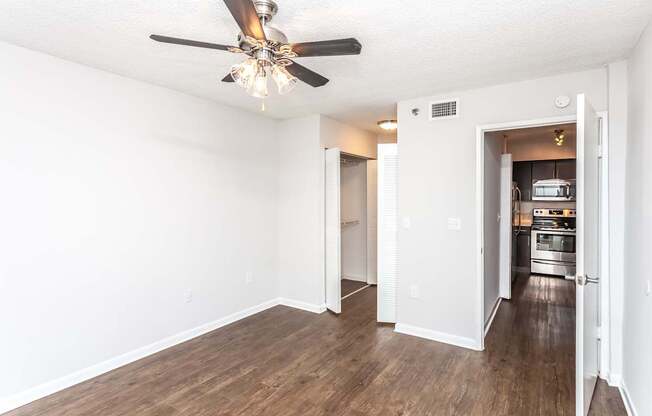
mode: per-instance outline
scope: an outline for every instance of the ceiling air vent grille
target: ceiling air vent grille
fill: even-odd
[[[433,102],[430,103],[430,120],[437,120],[454,118],[458,116],[459,106],[459,99],[454,99],[452,100],[448,100]]]

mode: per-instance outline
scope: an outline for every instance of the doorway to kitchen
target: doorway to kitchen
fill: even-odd
[[[608,331],[608,239],[599,237],[608,229],[607,198],[608,171],[606,114],[596,114],[583,94],[577,97],[577,115],[477,127],[477,166],[478,236],[478,328],[481,347],[485,349],[485,337],[488,333],[487,348],[497,344],[492,337],[508,335],[514,345],[526,346],[527,354],[523,355],[523,348],[513,351],[517,356],[521,353],[525,372],[529,358],[541,353],[569,371],[550,375],[552,381],[563,393],[575,398],[577,414],[586,414],[597,378],[601,371],[608,371],[608,338],[596,336],[598,327]],[[495,314],[512,316],[513,326],[489,333]]]

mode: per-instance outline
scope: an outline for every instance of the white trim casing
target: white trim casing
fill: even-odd
[[[216,320],[173,335],[91,366],[48,382],[36,386],[8,397],[0,397],[0,414],[4,413],[98,376],[169,348],[205,334],[253,315],[278,305],[283,305],[315,313],[321,313],[326,310],[325,305],[314,305],[303,302],[282,298],[276,298]]]
[[[480,125],[476,127],[476,247],[478,255],[476,263],[476,272],[478,281],[477,304],[478,308],[477,325],[478,329],[476,341],[480,350],[484,350],[484,321],[484,255],[483,251],[484,227],[483,203],[484,199],[484,136],[485,132],[545,126],[577,122],[576,115],[563,116],[511,122]],[[600,378],[610,380],[610,385],[619,384],[614,382],[620,377],[610,375],[609,346],[611,341],[609,337],[609,326],[611,286],[609,272],[609,243],[608,238],[602,238],[600,258],[601,300],[600,310],[601,324]],[[608,133],[608,111],[597,111],[598,116],[602,119],[601,150],[603,156],[601,166],[604,176],[600,182],[602,206],[600,213],[600,232],[602,236],[609,235],[609,220],[608,187],[609,180],[608,157],[609,140]]]
[[[475,183],[476,187],[476,248],[478,255],[476,259],[477,292],[476,295],[477,315],[476,322],[476,347],[480,350],[484,350],[485,325],[484,308],[484,254],[483,250],[484,234],[484,217],[483,213],[484,203],[484,136],[486,132],[552,125],[570,123],[576,121],[576,115],[564,116],[509,122],[480,125],[476,126],[476,179]]]
[[[450,334],[432,330],[410,325],[397,323],[394,330],[397,333],[414,336],[434,341],[445,343],[464,348],[475,350],[479,350],[476,342],[474,339]]]
[[[600,328],[600,377],[606,380],[611,379],[611,336],[611,298],[612,288],[610,272],[610,248],[609,199],[609,142],[608,138],[609,122],[607,112],[596,112],[601,120],[600,157],[600,185],[599,229],[600,246],[599,267],[599,276],[601,281],[600,294],[599,322]]]

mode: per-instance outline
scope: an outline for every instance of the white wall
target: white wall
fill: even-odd
[[[279,238],[277,246],[281,296],[291,301],[293,305],[313,310],[323,309],[325,300],[324,261],[324,148],[337,147],[343,152],[362,157],[376,157],[376,136],[338,122],[322,115],[315,115],[307,117],[281,121],[278,128],[279,146],[277,151],[279,162],[279,197],[278,222]]]
[[[625,252],[623,367],[623,381],[636,413],[640,415],[652,415],[652,358],[650,354],[652,350],[652,296],[645,291],[652,283],[650,252],[650,235],[652,235],[652,216],[650,212],[652,205],[652,26],[648,26],[630,58],[629,65],[629,118],[627,156],[627,168]]]
[[[168,90],[0,43],[0,188],[3,192],[0,207],[0,334],[0,400],[170,336],[278,297],[277,257],[278,149],[274,121]],[[247,284],[245,277],[249,271],[254,282]]]
[[[280,165],[278,222],[279,238],[277,246],[279,255],[279,272],[281,287],[281,296],[317,308],[323,307],[325,299],[324,278],[324,152],[320,145],[320,115],[282,121],[278,126],[279,146],[277,150]]]
[[[502,139],[485,137],[484,144],[484,249],[484,308],[485,326],[491,317],[491,313],[499,297],[500,253],[500,233],[498,217],[500,212],[501,190],[501,161]],[[503,254],[511,256],[511,252]]]
[[[342,222],[358,220],[358,223],[343,226],[341,230],[341,266],[342,278],[366,282],[367,252],[367,197],[366,193],[367,177],[367,167],[364,159],[355,164],[342,164],[340,178],[341,187],[340,200]]]
[[[400,102],[398,107],[400,159],[399,186],[399,207],[401,217],[410,217],[411,227],[399,229],[398,321],[402,323],[424,329],[435,338],[442,338],[466,345],[477,345],[480,331],[478,317],[482,301],[477,298],[478,289],[476,240],[477,236],[476,207],[475,137],[477,125],[575,114],[575,99],[569,108],[561,110],[554,107],[554,97],[564,94],[573,97],[583,91],[597,110],[607,110],[606,69],[587,71],[472,90],[419,98]],[[460,99],[461,114],[458,118],[430,122],[428,118],[428,102],[452,97]],[[458,231],[447,230],[447,220],[450,216],[461,218],[462,229]],[[417,299],[409,298],[410,285],[418,286],[420,295]],[[410,113],[414,107],[422,110],[416,118]]]
[[[375,159],[377,154],[377,139],[376,135],[370,133],[342,123],[324,116],[320,116],[320,127],[321,145],[325,148],[331,148],[338,147],[341,152],[370,159]]]

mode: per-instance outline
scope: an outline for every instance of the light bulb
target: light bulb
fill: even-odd
[[[248,90],[248,93],[252,96],[258,98],[265,98],[268,94],[267,81],[267,77],[265,67],[262,65],[258,65],[258,70],[255,76],[251,85]]]
[[[250,89],[254,81],[254,78],[258,70],[258,63],[256,59],[250,58],[243,62],[243,63],[232,66],[231,71],[231,75],[235,82],[242,87],[246,89]]]
[[[279,94],[285,94],[291,91],[295,87],[297,83],[297,79],[286,70],[285,67],[275,64],[272,68],[272,77],[276,83]]]

